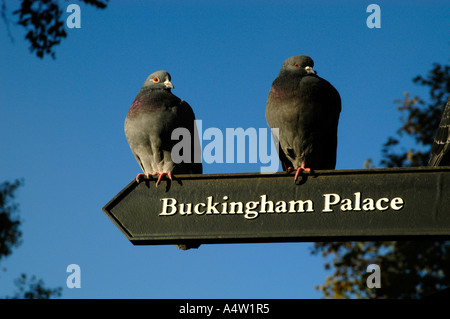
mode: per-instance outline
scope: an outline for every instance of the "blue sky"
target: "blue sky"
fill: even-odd
[[[17,192],[24,242],[0,265],[7,270],[0,273],[0,297],[14,291],[13,279],[24,273],[42,278],[49,287],[61,286],[63,298],[320,298],[321,294],[313,288],[325,281],[324,259],[310,254],[312,243],[241,244],[203,245],[198,250],[180,251],[172,246],[133,246],[100,209],[134,178],[140,169],[129,148],[123,130],[126,112],[149,73],[163,69],[170,72],[175,88],[172,92],[190,104],[205,128],[267,128],[264,113],[268,92],[285,59],[296,54],[306,54],[314,58],[316,71],[336,87],[342,97],[342,110],[339,127],[337,169],[360,169],[369,157],[378,166],[382,144],[399,128],[399,114],[393,101],[402,98],[405,91],[427,97],[425,89],[414,84],[412,78],[431,69],[434,62],[449,63],[450,41],[450,2],[446,1],[238,1],[111,1],[106,10],[97,10],[81,3],[81,29],[67,29],[68,36],[56,49],[56,59],[39,59],[29,53],[22,29],[9,25],[15,41],[11,42],[4,27],[0,30],[0,182],[23,177],[25,183]],[[204,164],[204,174],[259,172],[260,164],[214,164]],[[377,3],[381,9],[381,29],[371,29],[366,26],[367,5]],[[81,267],[81,288],[66,288],[67,266],[75,263]],[[9,10],[16,10],[17,2],[9,0],[6,4]],[[75,1],[59,2],[65,6]]]

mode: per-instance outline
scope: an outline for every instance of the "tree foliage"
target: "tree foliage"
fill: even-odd
[[[373,242],[349,242],[313,243],[312,254],[320,255],[328,260],[325,264],[325,269],[334,269],[334,273],[326,278],[325,283],[316,287],[327,298],[420,298],[428,296],[440,290],[450,286],[450,241],[375,241]],[[450,65],[443,66],[436,63],[426,76],[418,76],[414,78],[413,82],[429,88],[430,95],[427,101],[417,96],[412,97],[406,92],[403,99],[395,101],[401,114],[401,125],[395,137],[390,136],[382,148],[382,155],[381,166],[388,167],[400,167],[427,166],[431,155],[431,146],[448,96],[450,92]],[[378,264],[381,269],[381,288],[368,288],[366,281],[369,274],[365,271],[370,264]],[[412,138],[415,142],[415,147],[406,151],[401,148],[401,142],[404,137]]]
[[[16,180],[13,182],[5,181],[0,186],[0,260],[8,256],[12,253],[12,249],[20,246],[22,233],[19,228],[21,222],[16,215],[18,208],[18,204],[13,201],[17,188],[23,184],[23,180]],[[26,274],[22,274],[19,278],[15,280],[15,284],[18,290],[16,292],[12,297],[7,296],[4,298],[23,299],[47,299],[53,297],[60,297],[62,288],[46,288],[43,281],[41,279],[37,280],[35,276],[28,280]]]
[[[443,109],[446,103],[447,97],[450,91],[450,65],[443,66],[439,64],[435,63],[431,71],[424,77],[420,75],[414,78],[412,82],[429,87],[430,93],[429,100],[426,102],[418,96],[411,97],[409,93],[405,93],[403,100],[396,100],[398,110],[402,113],[400,119],[402,124],[397,133],[397,137],[389,137],[386,143],[383,145],[381,165],[385,167],[404,167],[427,166],[431,155],[431,146],[442,115]],[[398,150],[403,136],[411,137],[416,142],[416,148],[405,151]]]
[[[0,184],[0,260],[5,257],[11,254],[13,248],[19,246],[22,234],[19,229],[20,221],[15,214],[18,208],[18,205],[12,201],[15,195],[14,194],[16,190],[23,182],[19,180],[12,182],[7,181]]]
[[[64,12],[60,3],[56,0],[21,0],[20,7],[11,13],[19,18],[15,23],[23,27],[26,31],[25,40],[30,43],[30,51],[35,54],[42,59],[45,55],[49,55],[53,58],[55,58],[54,46],[58,45],[63,39],[67,37],[67,33],[64,27]],[[81,0],[82,2],[100,9],[106,8],[108,0]],[[1,15],[8,28],[7,9],[4,0],[1,7]]]
[[[7,297],[7,299],[49,299],[53,297],[60,297],[62,288],[61,287],[53,288],[46,288],[44,283],[42,279],[38,279],[34,276],[29,280],[25,274],[21,274],[19,278],[15,280],[15,284],[18,289],[12,297]]]

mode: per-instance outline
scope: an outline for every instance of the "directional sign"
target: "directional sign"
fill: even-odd
[[[157,188],[154,180],[139,183],[132,181],[102,209],[133,244],[178,244],[187,242],[216,243],[273,242],[397,239],[424,238],[450,238],[450,167],[435,168],[414,168],[318,171],[312,176],[306,176],[296,185],[293,176],[285,173],[267,174],[245,173],[239,174],[180,175],[173,181],[163,181]]]

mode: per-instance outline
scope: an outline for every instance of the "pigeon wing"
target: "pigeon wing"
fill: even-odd
[[[429,162],[429,166],[450,166],[450,95],[445,107],[441,120],[432,145],[432,156]]]

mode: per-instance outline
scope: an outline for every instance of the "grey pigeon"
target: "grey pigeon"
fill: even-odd
[[[269,128],[279,128],[279,136],[273,136],[275,144],[279,144],[278,150],[282,168],[288,172],[296,170],[294,181],[297,181],[299,174],[303,172],[309,173],[313,170],[335,169],[337,145],[337,132],[339,117],[341,109],[341,99],[337,90],[326,80],[318,76],[313,69],[314,63],[312,59],[305,55],[297,55],[285,60],[278,76],[273,82],[268,97],[266,108],[266,118]]]
[[[432,145],[432,156],[429,162],[429,166],[450,166],[450,96],[449,96],[438,128],[435,137],[434,141]]]
[[[139,183],[143,177],[149,179],[151,175],[158,175],[156,187],[165,176],[172,180],[174,174],[202,174],[201,153],[199,138],[195,125],[195,115],[189,104],[171,93],[174,87],[171,82],[171,75],[165,71],[158,71],[153,73],[147,78],[131,106],[126,117],[124,126],[126,138],[135,157],[144,172],[137,175],[135,180]],[[177,128],[185,128],[189,131],[191,148],[182,152],[190,151],[190,160],[177,163],[172,159],[171,149],[181,140],[172,140],[172,131]],[[198,248],[197,243],[187,245],[175,245],[181,249]]]
[[[189,104],[171,93],[174,87],[169,73],[165,71],[158,71],[153,73],[147,78],[131,106],[128,112],[125,122],[125,134],[132,151],[144,173],[138,174],[136,178],[138,183],[141,177],[150,178],[150,175],[159,175],[157,186],[165,175],[172,180],[173,174],[202,174],[202,162],[196,163],[195,159],[201,156],[195,156],[194,151],[202,151],[198,149],[194,149],[195,145],[199,145],[198,135],[195,129],[195,115]],[[177,128],[186,128],[190,132],[191,142],[191,160],[188,162],[174,163],[171,153],[173,146],[181,141],[172,140],[172,131]]]

